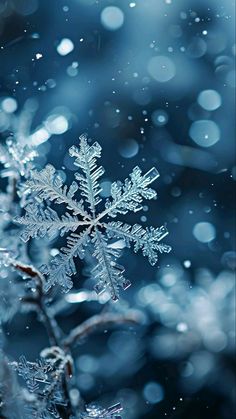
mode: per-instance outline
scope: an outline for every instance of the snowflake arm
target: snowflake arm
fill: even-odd
[[[143,199],[148,199],[148,200],[156,198],[156,194],[155,190],[147,187],[160,176],[156,168],[153,168],[143,175],[140,168],[137,165],[133,170],[130,175],[130,179],[125,179],[124,183],[120,182],[120,181],[112,183],[111,188],[111,199],[107,199],[105,205],[106,209],[98,216],[96,220],[98,221],[107,215],[111,217],[116,217],[118,213],[125,214],[129,211],[137,212],[142,209],[142,203]]]
[[[46,293],[50,288],[56,284],[60,285],[65,292],[69,291],[72,287],[72,282],[70,278],[72,275],[76,274],[76,270],[74,260],[74,258],[79,257],[83,259],[85,253],[85,249],[89,242],[89,237],[91,226],[79,234],[73,233],[67,237],[67,247],[63,247],[58,255],[53,258],[49,266],[45,265],[41,266],[41,272],[47,276],[47,280],[44,287]]]
[[[138,224],[132,226],[128,224],[118,221],[114,222],[105,223],[104,226],[106,229],[109,238],[116,238],[123,239],[127,247],[130,247],[131,243],[134,242],[134,249],[135,253],[141,249],[144,256],[148,257],[148,259],[151,265],[155,265],[158,259],[157,252],[164,253],[162,252],[169,253],[171,249],[171,247],[165,244],[159,243],[168,233],[166,227],[162,226],[159,228],[150,227],[145,229]]]
[[[33,192],[36,192],[38,197],[44,200],[48,199],[55,202],[57,204],[65,203],[67,208],[72,211],[74,215],[79,215],[84,218],[88,218],[88,214],[85,210],[81,201],[79,202],[74,199],[74,195],[78,189],[78,185],[74,180],[69,188],[65,185],[60,177],[55,175],[56,169],[51,165],[47,165],[44,170],[38,171],[31,171],[31,180],[26,182],[27,187]]]
[[[101,407],[95,403],[88,404],[90,405],[85,406],[85,411],[80,414],[79,419],[122,419],[120,415],[120,414],[123,409],[120,403],[114,404],[116,405],[111,406],[106,409]]]
[[[116,261],[120,254],[119,250],[108,246],[106,237],[97,229],[95,230],[92,242],[93,242],[95,249],[93,255],[97,260],[98,262],[92,271],[92,273],[98,282],[95,286],[95,291],[99,294],[103,292],[107,287],[109,291],[113,300],[117,301],[119,297],[119,286],[123,287],[123,289],[127,289],[131,285],[130,281],[126,280],[123,275],[124,270],[123,266],[117,264]]]
[[[36,204],[30,204],[25,207],[26,212],[25,216],[21,217],[16,217],[14,222],[25,226],[23,233],[21,235],[22,241],[27,242],[31,238],[41,238],[47,236],[49,239],[53,237],[59,232],[61,236],[70,231],[76,231],[79,226],[84,225],[88,225],[88,222],[80,221],[76,216],[72,216],[67,212],[59,218],[58,213],[48,206],[45,210],[40,206]]]
[[[75,176],[79,183],[82,197],[85,197],[85,201],[88,203],[94,219],[95,213],[95,208],[101,200],[99,196],[101,189],[98,180],[104,173],[104,168],[101,166],[97,167],[97,163],[96,159],[101,157],[101,146],[96,142],[89,146],[88,144],[86,135],[82,135],[80,138],[80,147],[72,146],[69,150],[70,157],[76,157],[74,164],[81,169],[82,173],[76,173]]]

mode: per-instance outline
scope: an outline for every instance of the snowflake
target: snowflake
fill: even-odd
[[[27,176],[32,167],[32,162],[37,155],[35,147],[31,140],[30,135],[32,121],[35,111],[32,111],[33,106],[31,101],[27,101],[22,111],[19,115],[13,114],[5,114],[5,116],[8,120],[7,129],[5,129],[3,134],[6,139],[5,144],[0,144],[0,162],[5,168],[0,175],[7,177],[13,177],[17,179],[21,176]]]
[[[56,170],[52,165],[48,165],[41,171],[31,170],[31,179],[25,184],[36,196],[38,201],[26,206],[26,216],[16,218],[16,222],[25,226],[21,237],[26,243],[30,238],[53,237],[59,232],[61,237],[70,232],[67,238],[67,245],[51,260],[50,264],[40,269],[47,277],[45,292],[53,285],[58,284],[67,292],[72,286],[71,276],[76,273],[74,258],[84,258],[88,246],[93,248],[92,254],[96,261],[96,265],[91,273],[97,281],[95,289],[98,294],[108,289],[113,300],[117,300],[119,296],[119,287],[129,288],[130,282],[124,278],[124,268],[116,262],[122,251],[111,244],[110,239],[122,239],[127,247],[134,246],[134,252],[140,250],[153,266],[158,260],[158,252],[169,252],[172,248],[160,242],[168,233],[164,225],[158,228],[150,227],[145,228],[138,224],[130,225],[121,221],[112,221],[111,218],[116,218],[118,214],[124,215],[129,211],[135,213],[143,208],[142,204],[144,199],[150,200],[156,198],[156,192],[148,186],[160,176],[155,167],[143,175],[140,168],[136,166],[124,183],[118,181],[111,184],[111,196],[107,198],[101,212],[97,211],[98,206],[102,200],[100,195],[101,189],[99,180],[104,173],[103,167],[97,165],[97,160],[101,155],[101,146],[96,142],[89,146],[86,135],[81,135],[79,148],[73,145],[69,150],[70,157],[75,158],[74,163],[80,171],[75,174],[75,180],[68,188],[63,182],[62,178],[56,174]],[[64,204],[67,211],[61,216],[45,203],[50,200],[56,204]],[[81,192],[79,200],[74,197],[77,192]]]
[[[39,389],[39,383],[44,383],[49,384],[48,377],[48,373],[51,369],[51,367],[49,363],[43,362],[45,361],[40,359],[40,360],[36,362],[30,362],[26,360],[25,356],[22,355],[20,358],[18,363],[13,363],[13,367],[17,372],[19,376],[22,376],[25,381],[29,391],[33,393]]]
[[[17,371],[18,375],[23,378],[29,391],[24,393],[26,397],[25,402],[26,416],[30,418],[37,418],[46,419],[54,417],[59,418],[61,417],[58,410],[60,405],[66,407],[67,404],[64,398],[64,392],[62,384],[64,375],[67,370],[68,362],[72,362],[70,356],[66,355],[59,347],[51,347],[43,350],[40,355],[40,359],[35,362],[30,362],[26,360],[25,356],[21,356],[18,362],[9,363],[13,370]]]
[[[34,168],[34,161],[37,156],[38,158],[38,147],[46,141],[53,135],[57,135],[62,133],[58,131],[58,125],[61,121],[65,121],[65,130],[68,130],[67,119],[62,115],[54,114],[53,111],[48,116],[40,125],[33,129],[32,125],[37,108],[37,102],[33,99],[28,99],[25,103],[21,112],[14,112],[10,113],[0,109],[0,112],[3,116],[5,123],[2,127],[0,124],[0,132],[5,140],[4,144],[0,144],[0,163],[5,167],[1,172],[1,177],[9,177],[18,180],[22,177],[28,178],[31,170]]]

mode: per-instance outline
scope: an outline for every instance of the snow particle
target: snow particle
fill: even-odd
[[[57,47],[57,51],[59,55],[64,56],[68,55],[69,53],[73,51],[74,47],[74,45],[72,41],[68,38],[63,38],[60,42]]]
[[[189,260],[185,260],[183,263],[184,267],[188,269],[189,268],[191,267],[191,261]]]
[[[182,322],[181,322],[179,323],[178,323],[176,328],[178,332],[182,332],[183,333],[187,331],[188,329],[188,325],[186,323]]]

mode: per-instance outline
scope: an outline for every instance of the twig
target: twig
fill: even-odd
[[[143,315],[140,311],[136,310],[129,310],[126,314],[112,313],[110,312],[93,316],[76,327],[77,328],[72,329],[68,336],[62,342],[64,347],[67,348],[74,346],[79,342],[79,340],[86,337],[92,333],[97,329],[102,327],[109,328],[115,325],[120,324],[131,324],[135,325],[139,324],[143,322]]]
[[[39,308],[42,319],[43,322],[47,331],[50,343],[53,346],[57,346],[61,349],[61,332],[58,324],[55,318],[46,307],[44,299],[43,287],[45,279],[41,272],[37,270],[34,266],[25,264],[19,261],[9,258],[8,261],[9,265],[16,270],[36,280],[36,295],[34,296],[25,297],[21,300],[26,303],[35,304]],[[68,401],[67,407],[63,414],[63,418],[69,418],[73,411],[73,409],[70,398],[68,384],[65,376],[62,379],[62,384],[65,396]]]
[[[51,314],[49,310],[47,309],[45,304],[43,291],[44,277],[34,266],[25,264],[16,260],[10,258],[10,265],[16,270],[36,280],[36,295],[31,297],[26,297],[22,299],[22,302],[34,304],[39,308],[42,318],[42,320],[47,330],[50,342],[51,345],[60,346],[59,341],[61,334],[60,329],[55,319]]]

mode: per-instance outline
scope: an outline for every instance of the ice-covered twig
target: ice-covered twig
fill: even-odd
[[[49,338],[51,344],[54,345],[59,346],[60,336],[61,338],[61,332],[59,327],[54,317],[50,312],[46,306],[44,297],[43,288],[44,283],[45,279],[41,272],[34,267],[34,266],[29,264],[25,264],[20,261],[16,260],[12,258],[8,258],[8,264],[15,270],[26,276],[35,280],[35,291],[34,295],[22,297],[22,302],[24,303],[35,304],[38,308],[40,312],[42,320],[46,328]]]
[[[93,316],[76,327],[76,328],[72,329],[68,336],[63,340],[63,347],[72,347],[76,345],[80,340],[80,339],[84,338],[88,336],[95,331],[103,327],[107,329],[116,325],[123,324],[137,325],[143,322],[144,317],[142,312],[137,310],[130,310],[125,313],[119,314],[121,313],[115,313],[109,312]]]

